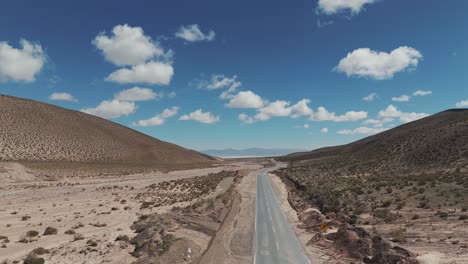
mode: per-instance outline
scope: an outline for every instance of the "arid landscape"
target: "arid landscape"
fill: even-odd
[[[382,248],[375,248],[376,239],[385,238],[390,241],[389,245],[398,245],[412,252],[412,254],[399,250],[388,255],[380,256],[380,260],[366,263],[392,263],[396,259],[412,262],[413,258],[425,263],[465,263],[468,259],[468,123],[468,110],[449,110],[384,132],[347,145],[321,149],[308,153],[299,153],[286,156],[280,159],[289,163],[289,167],[279,170],[278,174],[289,187],[289,200],[298,213],[304,228],[316,233],[318,237],[310,243],[324,249],[331,249],[338,259],[345,258],[365,260],[367,256],[378,257]],[[320,229],[323,223],[328,224],[324,231]],[[313,210],[320,209],[320,214]]]
[[[270,237],[261,237],[257,227],[265,212],[259,212],[259,199],[270,199],[279,204],[279,209],[305,257],[312,263],[465,263],[468,259],[468,110],[449,110],[346,145],[272,158],[248,158],[223,160],[160,141],[103,119],[37,102],[1,95],[2,110],[0,121],[11,125],[1,127],[0,198],[0,259],[2,264],[21,263],[30,264],[53,263],[138,263],[251,263],[270,259],[269,249],[259,249]],[[264,172],[272,189],[271,198],[259,194],[259,178]],[[91,135],[95,143],[86,146],[83,135]],[[280,263],[288,260],[275,254],[273,261]],[[279,217],[268,208],[275,225]],[[64,117],[75,122],[74,126],[66,126]],[[274,237],[277,230],[265,235]],[[18,122],[15,115],[24,115]]]

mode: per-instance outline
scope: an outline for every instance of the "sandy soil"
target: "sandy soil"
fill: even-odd
[[[207,264],[230,263],[252,263],[253,259],[254,225],[255,227],[255,206],[256,184],[256,177],[258,169],[245,176],[235,190],[235,198],[231,209],[223,224],[213,240],[212,244],[199,263]]]
[[[119,235],[127,235],[131,238],[134,234],[130,227],[139,215],[154,212],[164,212],[170,210],[172,206],[145,209],[141,209],[140,201],[134,199],[135,195],[142,191],[151,184],[167,181],[205,175],[225,170],[254,169],[259,165],[240,162],[212,168],[198,169],[165,173],[159,172],[148,174],[136,174],[124,176],[118,176],[84,177],[54,181],[41,181],[18,163],[0,163],[0,236],[7,236],[7,240],[0,240],[0,261],[7,260],[11,261],[23,259],[31,250],[40,247],[49,249],[50,253],[43,256],[48,263],[132,263],[135,259],[128,253],[133,251],[133,246],[123,241],[115,241]],[[189,237],[203,248],[207,248],[210,238],[202,233],[189,230],[178,230],[180,236]],[[225,179],[219,185],[215,193],[219,193],[228,188],[233,179]],[[57,234],[51,235],[42,235],[47,227],[57,228]],[[25,234],[29,231],[37,231],[38,235],[29,237]],[[79,235],[65,234],[68,229],[83,236],[81,240]],[[181,203],[172,205],[183,206],[189,203]],[[96,243],[91,247],[89,240]],[[28,243],[17,242],[21,240]]]
[[[287,219],[297,236],[307,256],[312,264],[316,264],[325,263],[326,258],[323,255],[327,254],[320,249],[306,244],[312,239],[313,235],[305,230],[300,228],[299,226],[301,223],[298,218],[297,213],[291,206],[288,201],[288,192],[286,187],[279,177],[274,174],[270,173],[268,175],[270,178],[274,192],[279,203]]]

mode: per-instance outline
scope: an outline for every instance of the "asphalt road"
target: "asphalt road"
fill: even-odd
[[[278,203],[267,174],[273,168],[262,170],[257,176],[256,214],[255,227],[256,232],[255,239],[255,251],[254,264],[271,264],[280,263],[303,264],[309,264],[310,262],[306,256],[293,230],[289,224],[279,204]]]

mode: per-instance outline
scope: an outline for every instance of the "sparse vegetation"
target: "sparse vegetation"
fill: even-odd
[[[58,229],[53,227],[47,227],[44,232],[43,235],[56,235],[58,233]]]

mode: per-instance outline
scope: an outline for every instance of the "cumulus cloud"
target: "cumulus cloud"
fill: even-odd
[[[427,90],[418,90],[414,92],[413,95],[414,96],[422,96],[431,95],[432,93],[433,92],[429,90],[425,91]]]
[[[326,128],[323,128],[319,131],[322,133],[328,133],[329,131],[329,129],[325,127]]]
[[[396,97],[392,97],[392,101],[399,102],[406,102],[410,101],[410,96],[403,94],[405,95],[403,95]]]
[[[307,105],[311,102],[310,101],[309,99],[302,99],[294,105],[290,107],[291,111],[291,117],[293,118],[297,118],[301,116],[309,116],[313,114],[313,110]]]
[[[259,108],[263,106],[264,104],[263,100],[260,96],[256,94],[251,91],[241,91],[235,95],[233,95],[229,102],[225,105],[230,108]]]
[[[112,29],[112,33],[109,37],[103,32],[96,36],[92,43],[102,52],[106,60],[118,66],[135,65],[143,63],[156,56],[160,56],[164,54],[164,50],[155,42],[150,37],[145,35],[143,29],[140,27],[132,27],[126,24],[124,25],[117,25]]]
[[[370,93],[370,94],[362,98],[364,101],[369,101],[367,102],[371,101],[376,100],[374,99],[378,96],[377,95],[376,93]]]
[[[339,64],[335,68],[336,71],[345,73],[348,76],[364,77],[379,80],[391,79],[396,73],[416,68],[423,57],[419,51],[413,48],[405,46],[402,46],[388,53],[379,51],[375,51],[368,48],[360,48],[348,53],[346,57],[340,60]]]
[[[207,33],[206,34],[202,32],[197,24],[192,24],[194,25],[182,26],[175,34],[176,37],[184,39],[185,41],[192,42],[206,41],[210,41],[214,40],[215,36],[215,31],[211,30]]]
[[[272,117],[286,117],[290,115],[291,113],[291,108],[289,107],[290,103],[286,101],[281,100],[277,100],[277,101],[272,102],[265,106],[257,110],[260,111],[255,115],[255,119],[258,120],[264,121],[268,120]]]
[[[114,98],[117,100],[124,101],[144,101],[156,99],[157,97],[161,97],[161,95],[159,95],[151,89],[147,88],[134,87],[129,89],[121,91],[120,92],[116,94]]]
[[[349,122],[356,121],[367,118],[367,112],[361,111],[349,111],[342,115],[337,115],[333,112],[330,112],[323,107],[318,107],[317,111],[313,111],[308,105],[311,101],[308,99],[303,99],[292,105],[289,101],[279,100],[267,103],[262,107],[257,109],[257,113],[252,117],[245,114],[240,114],[239,119],[245,123],[253,123],[257,121],[265,121],[270,119],[273,117],[286,117],[297,118],[303,116],[307,116],[312,121],[322,121],[345,122]]]
[[[385,118],[377,119],[368,119],[363,122],[364,124],[369,125],[373,125],[375,127],[384,127],[382,126],[386,123],[393,122],[394,120],[393,118],[387,117],[383,117]]]
[[[46,61],[46,56],[40,44],[35,44],[23,39],[20,40],[21,49],[15,48],[9,45],[8,42],[0,42],[0,81],[3,82],[9,81],[22,82],[31,82],[35,81],[36,77],[43,67]]]
[[[179,108],[175,106],[174,107],[166,109],[161,113],[156,115],[153,117],[149,119],[144,120],[140,120],[137,122],[133,123],[134,126],[141,126],[145,127],[150,126],[158,126],[164,124],[166,120],[167,119],[174,116],[178,113]]]
[[[468,100],[462,100],[464,101],[460,101],[455,104],[456,107],[461,108],[468,107]]]
[[[76,102],[78,101],[74,96],[69,93],[68,93],[62,92],[64,93],[52,93],[49,97],[50,100],[65,101]]]
[[[237,89],[238,88],[242,85],[242,83],[238,81],[237,81],[233,83],[232,84],[229,88],[222,92],[220,96],[218,96],[222,99],[229,99],[235,96],[233,95]]]
[[[382,118],[399,118],[400,121],[405,123],[410,122],[429,116],[428,114],[424,113],[407,112],[403,112],[399,110],[394,106],[393,105],[389,105],[386,109],[379,111],[378,116]]]
[[[325,14],[330,15],[342,12],[350,11],[353,14],[357,14],[363,9],[364,5],[369,4],[375,3],[377,1],[375,0],[319,0],[318,4],[317,5],[317,9],[321,12]]]
[[[359,127],[352,130],[347,129],[343,130],[337,131],[338,134],[346,135],[365,134],[374,134],[382,132],[388,129],[384,128],[377,128],[363,127]]]
[[[318,107],[317,111],[313,113],[310,117],[310,120],[315,121],[323,121],[344,122],[352,122],[360,120],[367,118],[368,113],[364,111],[349,111],[342,115],[338,115],[338,116],[333,112],[329,112],[326,108],[321,106],[322,107]]]
[[[88,108],[82,109],[79,111],[86,113],[98,116],[104,118],[117,118],[126,115],[126,116],[135,112],[137,107],[134,102],[122,101],[114,99],[112,100],[106,100],[102,101],[99,105],[93,108]]]
[[[244,123],[249,124],[251,124],[255,122],[256,120],[253,118],[244,113],[240,113],[242,114],[239,114],[238,119]]]
[[[237,80],[237,76],[235,75],[232,77],[228,77],[224,75],[220,74],[213,74],[209,80],[201,80],[197,79],[191,82],[190,85],[194,85],[195,86],[199,89],[216,90],[223,88],[225,88],[234,84]],[[239,82],[238,87],[240,84]]]
[[[212,114],[209,112],[203,112],[202,108],[197,110],[191,113],[182,116],[178,119],[184,121],[191,120],[206,124],[210,124],[215,123],[220,121],[220,116],[216,116]]]
[[[105,80],[115,82],[122,84],[135,83],[144,83],[156,85],[168,85],[170,82],[174,74],[174,70],[172,65],[166,63],[154,61],[149,61],[149,62],[133,66],[130,68],[123,68],[115,71],[110,74]]]

